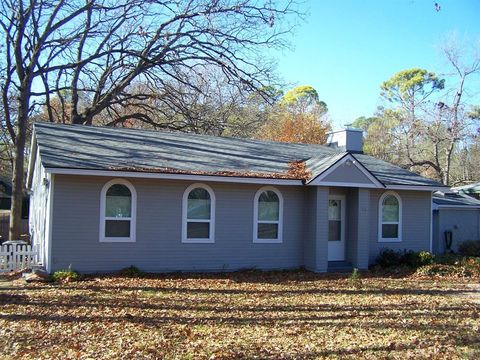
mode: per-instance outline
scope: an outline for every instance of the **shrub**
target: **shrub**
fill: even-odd
[[[134,278],[138,277],[142,277],[146,274],[144,272],[140,270],[136,267],[132,265],[132,266],[121,269],[119,272],[120,275],[126,277]]]
[[[378,265],[383,268],[388,268],[404,266],[411,268],[417,268],[421,266],[428,265],[434,263],[435,257],[430,253],[426,251],[417,252],[404,250],[403,252],[399,251],[395,251],[390,249],[384,249],[379,255],[376,260]]]
[[[462,255],[467,256],[480,257],[480,240],[468,240],[470,241],[465,241],[459,244],[458,249],[459,253]]]
[[[391,249],[383,249],[377,257],[376,262],[380,267],[384,268],[395,267],[401,264],[400,263],[401,254]]]
[[[51,279],[56,282],[64,283],[68,283],[79,280],[80,276],[79,276],[78,272],[75,271],[71,269],[71,264],[68,269],[61,270],[57,271],[52,274]]]
[[[418,253],[418,266],[423,266],[433,264],[435,261],[435,255],[434,255],[427,251],[422,251]]]

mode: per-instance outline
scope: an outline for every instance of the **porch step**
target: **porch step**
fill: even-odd
[[[351,263],[346,261],[329,261],[328,264],[328,269],[327,271],[331,273],[343,273],[350,272],[354,269]]]

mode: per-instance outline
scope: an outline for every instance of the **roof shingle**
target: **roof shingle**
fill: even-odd
[[[93,170],[122,170],[135,171],[197,174],[284,178],[293,178],[289,174],[291,162],[304,162],[313,179],[345,155],[345,152],[320,145],[286,143],[160,131],[74,125],[64,125],[45,123],[35,123],[35,132],[43,166],[47,168],[59,168]],[[425,186],[442,186],[436,182],[367,155],[355,154],[356,158],[378,179],[385,184]]]

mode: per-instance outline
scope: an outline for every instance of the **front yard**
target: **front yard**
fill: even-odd
[[[60,285],[46,284],[25,284],[19,280],[0,283],[0,357],[9,359],[30,358],[93,359],[114,358],[137,359],[236,359],[242,358],[305,359],[328,357],[375,358],[476,358],[480,357],[480,308],[477,291],[466,282],[409,278],[362,278],[360,283],[352,283],[346,275],[317,275],[306,272],[245,272],[229,274],[171,274],[148,278],[94,277],[80,282]]]

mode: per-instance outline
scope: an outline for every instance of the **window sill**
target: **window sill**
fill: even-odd
[[[137,241],[133,238],[103,238],[99,240],[99,242],[112,243],[132,243]]]
[[[182,239],[182,243],[193,244],[210,244],[215,243],[215,239]]]
[[[255,239],[254,238],[253,243],[270,244],[274,244],[283,243],[283,240],[281,239]]]
[[[402,239],[384,239],[382,238],[377,240],[379,241],[377,242],[382,243],[397,243],[402,242]]]

